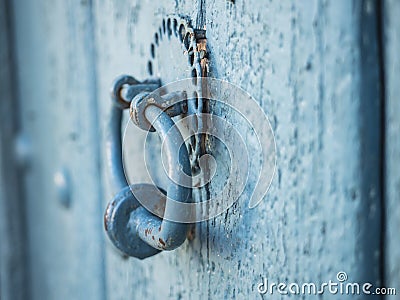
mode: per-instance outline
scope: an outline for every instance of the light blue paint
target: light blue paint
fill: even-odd
[[[395,1],[386,1],[384,8],[385,48],[384,61],[386,114],[382,120],[381,77],[377,27],[377,1],[306,1],[301,3],[285,1],[168,1],[163,3],[146,1],[41,1],[33,3],[20,0],[12,2],[16,69],[18,83],[19,123],[22,133],[31,140],[32,154],[22,184],[26,200],[30,295],[35,299],[260,299],[256,286],[265,278],[273,282],[301,282],[334,280],[338,271],[345,271],[351,281],[369,281],[399,288],[398,189],[398,76],[398,34],[399,4]],[[110,112],[109,86],[117,74],[133,74],[141,80],[146,78],[150,47],[162,19],[169,13],[185,14],[198,25],[206,25],[210,75],[226,80],[248,91],[259,103],[270,118],[275,134],[278,155],[277,172],[269,193],[259,206],[251,210],[239,202],[225,213],[207,222],[197,224],[190,231],[190,239],[175,251],[161,253],[143,261],[123,258],[106,239],[103,232],[102,215],[107,203],[114,195],[105,163],[106,130]],[[66,166],[71,176],[71,205],[68,211],[56,201],[57,192],[52,179],[60,166]],[[216,143],[208,145],[221,165],[211,186],[211,194],[219,191],[223,185],[226,152]],[[175,60],[184,57],[180,52],[175,59],[159,60],[160,77],[173,78],[186,72]],[[215,105],[213,112],[236,122],[250,146],[254,138],[250,129],[230,110]],[[145,133],[137,129],[134,142],[123,150],[134,156],[143,151]],[[139,161],[126,166],[129,174],[146,183],[144,162]],[[381,151],[383,122],[386,130],[384,162]],[[385,182],[380,178],[385,161]],[[383,240],[382,224],[386,224],[386,234]],[[326,294],[324,300],[338,297]],[[4,275],[4,264],[2,259],[0,267]],[[154,160],[156,171],[160,161]]]

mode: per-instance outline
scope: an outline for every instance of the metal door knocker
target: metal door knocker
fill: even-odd
[[[111,92],[113,104],[108,127],[107,146],[107,162],[109,171],[114,189],[118,192],[112,201],[107,206],[104,218],[105,229],[112,243],[124,254],[142,259],[154,255],[163,250],[172,250],[180,246],[186,239],[189,224],[171,221],[162,216],[175,214],[173,202],[190,203],[192,199],[191,190],[191,179],[193,167],[184,141],[172,118],[188,112],[190,105],[187,101],[170,101],[179,98],[186,99],[185,92],[175,92],[162,95],[153,95],[152,92],[159,88],[161,84],[160,80],[148,80],[140,82],[128,75],[124,75],[117,78],[114,83]],[[173,178],[165,191],[152,184],[137,184],[129,186],[123,169],[122,150],[121,124],[123,110],[130,108],[131,121],[141,129],[157,132],[164,142],[165,155],[168,163],[167,170],[169,178]],[[200,73],[195,76],[201,77],[200,56],[197,50],[196,42],[193,31],[183,19],[178,22],[176,18],[167,18],[154,38],[157,45],[163,33],[167,36],[175,36],[188,51],[189,60],[194,70]],[[143,202],[154,206],[154,210],[158,210],[157,215],[149,212]],[[149,74],[153,75],[153,68],[149,62]],[[154,44],[152,44],[151,55],[154,59]]]

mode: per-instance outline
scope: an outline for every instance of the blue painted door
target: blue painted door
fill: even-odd
[[[400,6],[398,1],[245,1],[181,0],[164,2],[127,0],[33,1],[16,0],[11,2],[1,1],[1,107],[1,196],[0,299],[285,299],[288,295],[278,291],[278,283],[291,284],[335,282],[371,283],[372,287],[393,287],[400,293],[400,269],[398,229],[400,225],[399,150],[399,56]],[[269,119],[276,143],[276,169],[268,193],[255,208],[249,209],[246,201],[256,184],[258,163],[253,160],[249,166],[249,180],[241,199],[221,214],[206,221],[194,224],[186,242],[178,249],[143,260],[125,257],[108,241],[103,226],[103,211],[116,192],[111,186],[106,157],[107,126],[111,105],[109,89],[114,78],[121,74],[131,74],[141,80],[148,78],[153,45],[165,18],[172,15],[186,17],[195,28],[206,30],[206,75],[227,81],[251,95]],[[127,176],[137,181],[148,182],[147,167],[152,170],[157,182],[164,184],[157,138],[151,136],[148,167],[142,158],[146,132],[133,128],[124,147]],[[166,36],[156,44],[160,52],[152,61],[153,74],[165,83],[188,77],[187,56],[176,42],[169,41]],[[197,195],[222,193],[227,202],[236,196],[229,188],[224,190],[230,167],[225,148],[216,141],[207,145],[207,151],[215,157],[218,172],[206,189],[197,189]],[[257,113],[249,108],[242,116],[220,104],[210,105],[210,113],[232,122],[241,132],[251,160],[256,155],[254,133],[245,119],[258,119]],[[325,289],[321,295],[300,294],[295,297],[328,299],[347,298],[363,299],[364,295],[333,293]],[[274,292],[265,291],[267,283],[276,283]],[[231,131],[222,131],[221,137],[232,138]],[[378,300],[386,296],[372,295]],[[398,295],[386,298],[398,299]]]

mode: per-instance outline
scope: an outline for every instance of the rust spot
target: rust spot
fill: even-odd
[[[154,234],[152,237],[153,240],[155,240]]]
[[[152,228],[146,228],[145,231],[145,236],[146,236],[152,233]]]
[[[195,238],[195,226],[191,226],[191,227],[187,234],[187,238],[190,242],[191,241]]]
[[[164,248],[166,244],[165,241],[160,238],[159,237],[159,241]]]
[[[107,214],[105,214],[104,217],[104,227],[106,231],[108,231],[107,218]]]

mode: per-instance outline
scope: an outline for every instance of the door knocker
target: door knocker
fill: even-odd
[[[197,99],[195,107],[193,101],[170,101],[179,98],[186,99],[186,92],[176,92],[159,96],[151,94],[161,86],[161,81],[152,79],[141,82],[128,75],[124,75],[117,78],[113,85],[111,93],[113,102],[108,127],[107,146],[107,163],[114,190],[119,191],[114,198],[107,206],[104,218],[104,225],[109,238],[116,247],[124,254],[142,259],[156,254],[163,250],[172,250],[180,246],[186,239],[189,224],[172,221],[165,217],[159,217],[180,213],[189,214],[194,212],[175,212],[173,202],[188,203],[192,201],[191,181],[192,171],[196,167],[194,155],[189,155],[183,137],[171,118],[183,114],[195,114],[203,109],[200,104],[201,100]],[[176,179],[171,181],[166,191],[151,184],[139,184],[129,185],[124,173],[122,155],[121,124],[123,110],[130,108],[131,121],[140,128],[149,131],[155,131],[163,139],[168,163],[168,177]],[[177,38],[185,51],[190,68],[189,76],[193,77],[193,82],[201,84],[201,78],[204,74],[200,65],[203,48],[197,47],[197,39],[205,39],[205,31],[201,30],[197,32],[190,27],[190,23],[186,19],[171,16],[163,21],[162,25],[155,35],[155,39],[151,46],[151,58],[148,63],[148,74],[154,77],[155,68],[152,61],[156,56],[156,47],[162,39]],[[146,209],[146,205],[154,205],[158,211],[157,216]]]

